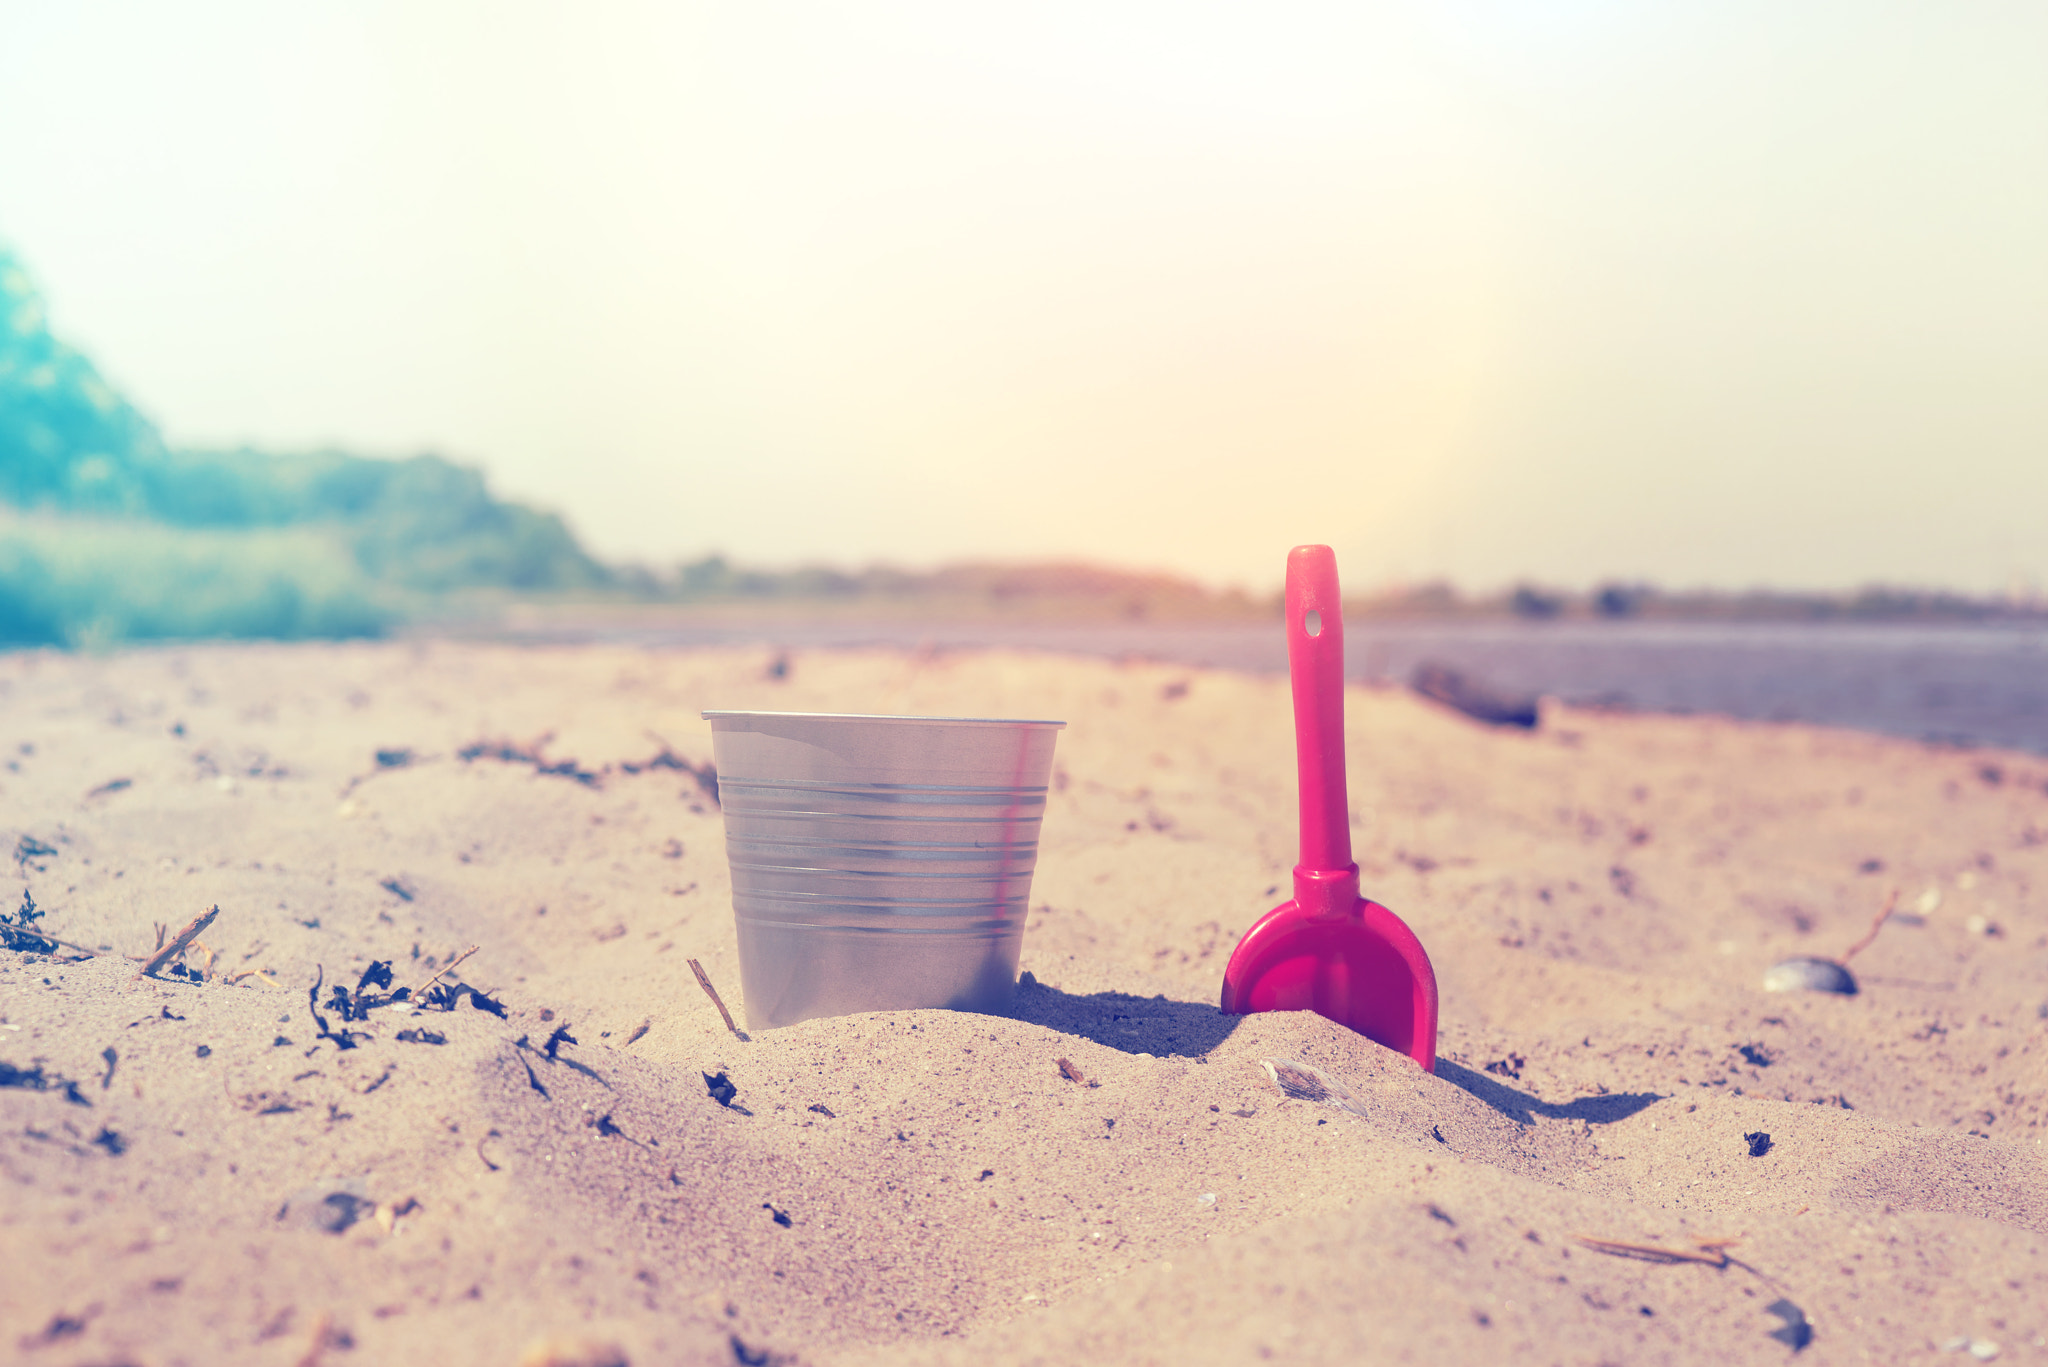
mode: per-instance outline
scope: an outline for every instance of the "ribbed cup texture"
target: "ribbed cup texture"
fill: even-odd
[[[767,714],[712,714],[747,1018],[755,1029],[859,1011],[929,1007],[1000,1011],[1014,988],[1056,725]]]

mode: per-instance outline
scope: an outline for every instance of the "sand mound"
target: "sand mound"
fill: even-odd
[[[1350,735],[1355,837],[1367,889],[1410,921],[1438,964],[1445,1024],[1436,1076],[1312,1015],[1224,1018],[1213,1008],[1223,960],[1246,925],[1283,896],[1295,830],[1285,681],[999,653],[800,655],[777,672],[766,653],[387,646],[236,648],[0,660],[0,832],[48,933],[106,953],[0,953],[0,1224],[7,1252],[0,1345],[26,1363],[695,1362],[1784,1361],[1887,1361],[1944,1348],[2048,1360],[2048,923],[2034,885],[2048,872],[2048,763],[1803,728],[1553,711],[1535,734],[1492,732],[1401,693],[1354,691]],[[925,1011],[820,1020],[743,1041],[728,1033],[686,963],[739,992],[703,706],[1065,716],[1017,1004],[1005,1018]],[[1898,886],[1901,911],[1857,961],[1859,996],[1764,994],[1762,970],[1786,955],[1840,953]],[[216,903],[222,914],[184,959],[208,978],[139,979],[134,955]],[[447,1009],[348,1008],[447,970]]]

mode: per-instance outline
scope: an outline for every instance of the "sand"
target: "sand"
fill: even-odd
[[[398,643],[0,656],[0,839],[50,933],[106,953],[0,953],[0,1061],[16,1069],[0,1098],[0,1356],[30,1364],[370,1363],[903,1364],[1507,1361],[1534,1363],[2048,1361],[2048,761],[1797,726],[1549,709],[1536,733],[1493,731],[1395,690],[1353,689],[1348,704],[1354,835],[1366,887],[1421,935],[1443,987],[1436,1075],[1311,1014],[1223,1018],[1213,1006],[1231,944],[1284,890],[1294,851],[1291,722],[1284,679],[1011,653],[853,652],[679,651]],[[1065,717],[1013,1016],[921,1011],[838,1018],[735,1039],[689,972],[694,956],[736,1008],[740,991],[718,807],[684,763],[710,758],[704,706]],[[415,987],[474,944],[452,975],[504,1009],[372,1010],[363,1021],[308,1007],[380,960]],[[1900,910],[1856,961],[1859,996],[1763,993],[1767,965],[1853,944],[1896,887]],[[208,979],[140,978],[134,956],[216,904]],[[1604,1254],[1578,1236],[1690,1252],[1677,1263]],[[1284,1064],[1326,1096],[1287,1095]]]

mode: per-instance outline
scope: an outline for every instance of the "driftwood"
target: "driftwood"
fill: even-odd
[[[1424,662],[1417,667],[1411,678],[1411,687],[1417,694],[1451,708],[1473,719],[1489,724],[1535,729],[1540,719],[1538,700],[1529,695],[1512,696],[1502,694],[1448,666],[1433,662]]]
[[[167,943],[163,945],[144,963],[139,976],[154,977],[159,969],[184,952],[198,935],[213,923],[220,913],[220,908],[216,905],[207,912],[196,918]]]

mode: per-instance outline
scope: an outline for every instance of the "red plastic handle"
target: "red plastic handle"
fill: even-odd
[[[1294,547],[1287,561],[1286,604],[1289,656],[1296,727],[1300,823],[1300,866],[1296,874],[1356,874],[1351,854],[1344,746],[1344,645],[1339,588],[1334,551],[1325,545]]]

